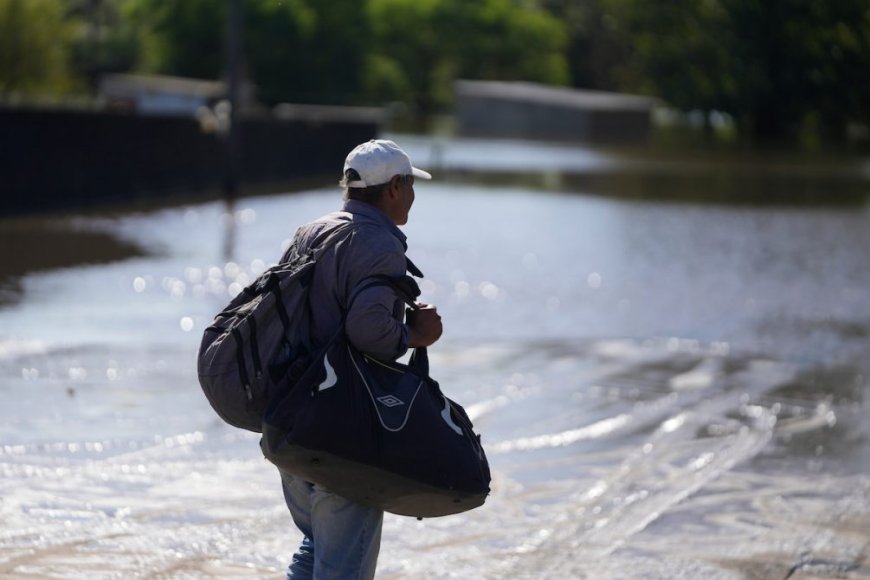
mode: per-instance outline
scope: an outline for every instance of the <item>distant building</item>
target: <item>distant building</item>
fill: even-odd
[[[312,123],[328,123],[344,121],[367,122],[381,126],[387,121],[388,115],[384,108],[378,107],[359,107],[282,103],[275,106],[272,110],[273,114],[276,119],[288,121],[302,120]]]
[[[99,95],[110,109],[128,111],[146,115],[167,115],[194,116],[202,106],[210,107],[220,100],[225,98],[227,93],[225,82],[176,77],[144,75],[112,74],[102,77],[99,86]]]
[[[455,116],[458,133],[469,136],[531,139],[601,143],[643,143],[649,138],[652,112],[656,99],[633,95],[556,87],[524,82],[470,81],[460,80],[455,83]]]

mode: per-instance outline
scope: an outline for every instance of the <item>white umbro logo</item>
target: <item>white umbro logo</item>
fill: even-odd
[[[392,395],[388,395],[377,398],[379,402],[388,407],[392,407],[400,405],[404,405],[403,401]]]

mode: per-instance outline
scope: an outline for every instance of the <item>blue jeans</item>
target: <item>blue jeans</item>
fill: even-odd
[[[383,517],[383,511],[354,503],[319,486],[281,472],[282,484],[285,500],[295,523],[304,536],[300,547],[293,557],[287,572],[287,580],[306,579],[370,579],[374,577],[380,545]]]

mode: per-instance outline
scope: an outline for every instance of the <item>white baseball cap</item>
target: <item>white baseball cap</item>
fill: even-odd
[[[343,172],[347,176],[347,169],[353,169],[359,174],[359,179],[343,182],[344,186],[354,188],[363,188],[388,183],[395,175],[411,175],[427,180],[431,179],[431,175],[427,172],[412,166],[410,159],[406,153],[392,140],[374,139],[357,146],[349,153],[345,161]]]

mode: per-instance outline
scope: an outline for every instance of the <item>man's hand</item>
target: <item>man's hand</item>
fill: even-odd
[[[437,310],[434,305],[422,304],[418,304],[418,310],[408,310],[406,317],[409,330],[409,347],[413,348],[422,347],[427,347],[435,343],[441,336],[443,329],[440,315],[437,314]]]

